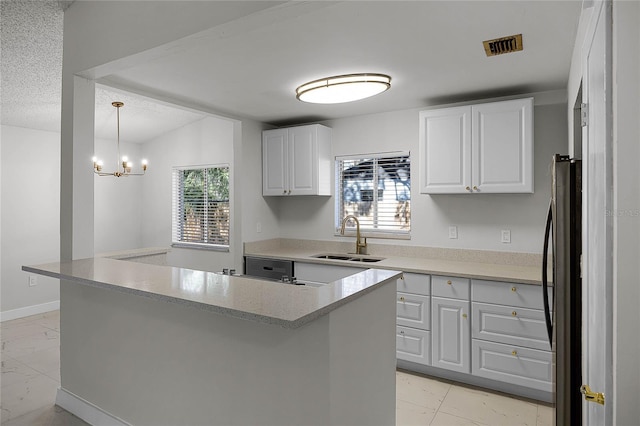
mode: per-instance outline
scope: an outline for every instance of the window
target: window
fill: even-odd
[[[172,243],[176,246],[223,250],[228,250],[229,244],[230,215],[229,192],[229,165],[224,165],[173,168],[173,200]]]
[[[410,159],[408,154],[372,154],[365,156],[336,157],[336,232],[340,231],[342,219],[349,215],[355,215],[360,223],[361,231],[365,231],[368,235],[375,234],[380,237],[401,238],[408,238],[410,230]],[[346,223],[347,229],[355,229],[355,221],[351,220]]]

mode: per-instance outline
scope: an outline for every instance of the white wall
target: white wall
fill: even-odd
[[[242,241],[255,241],[280,237],[280,226],[278,218],[280,202],[274,197],[262,197],[262,132],[265,128],[264,124],[244,119],[241,124],[242,140],[241,168],[237,169],[241,175],[238,180],[241,185],[239,189],[242,202]],[[257,231],[260,226],[261,232]]]
[[[195,123],[183,127],[143,144],[141,149],[150,164],[147,174],[142,181],[142,209],[141,244],[146,247],[153,246],[171,246],[172,176],[172,167],[201,165],[230,164],[232,176],[234,172],[233,142],[234,138],[232,121],[213,117],[208,117]],[[168,263],[172,265],[197,269],[215,271],[234,266],[233,251],[239,248],[232,246],[229,252],[223,252],[178,248],[173,248],[168,257]],[[230,180],[231,190],[231,207],[234,208],[235,184],[233,176]],[[231,235],[233,236],[239,227],[232,224]]]
[[[621,425],[638,423],[640,416],[640,406],[637,401],[640,390],[640,363],[637,356],[640,351],[640,309],[640,265],[637,260],[640,249],[640,157],[640,123],[638,119],[640,112],[640,6],[638,2],[614,2],[613,11],[613,138],[614,186],[613,190],[614,216],[614,394],[614,423]]]
[[[567,133],[566,104],[536,105],[534,111],[534,146],[535,194],[424,195],[419,193],[417,185],[413,184],[411,206],[412,220],[411,241],[395,240],[396,243],[422,246],[490,250],[540,253],[542,249],[543,230],[550,193],[550,176],[548,167],[553,153],[567,153],[566,137]],[[333,129],[332,140],[334,155],[358,154],[396,150],[418,152],[418,109],[407,110],[335,120],[324,123]],[[326,240],[334,239],[334,197],[292,197],[277,199],[281,237]],[[500,243],[501,229],[511,229],[511,244]],[[458,229],[458,239],[448,239],[448,225],[456,225]],[[418,175],[417,155],[413,155],[412,169],[415,183]],[[389,244],[390,240],[369,240]]]
[[[30,287],[28,283],[28,275],[20,270],[23,265],[51,262],[59,260],[59,213],[60,135],[55,133],[2,125],[1,130],[1,192],[2,196],[1,213],[2,236],[1,241],[1,302],[2,320],[9,319],[54,309],[59,297],[59,281],[38,275],[36,286]]]
[[[142,234],[140,230],[142,222],[142,213],[144,209],[142,202],[143,181],[147,177],[133,176],[116,178],[111,176],[105,177],[94,176],[94,249],[95,253],[138,248],[142,247]],[[103,171],[116,171],[117,148],[115,141],[108,139],[96,139],[94,143],[96,156],[104,161]],[[127,155],[134,164],[134,172],[140,172],[140,162],[143,157],[139,144],[125,143],[121,141],[121,156]],[[91,163],[87,161],[87,167],[91,167]]]
[[[219,5],[208,2],[195,2],[188,8],[174,2],[76,2],[65,12],[62,93],[62,159],[61,194],[63,218],[61,226],[61,257],[68,259],[91,255],[95,247],[93,237],[102,231],[94,231],[93,188],[84,185],[88,179],[83,172],[85,155],[91,156],[84,142],[93,134],[93,109],[87,106],[94,104],[93,87],[95,80],[127,67],[152,60],[157,55],[164,55],[169,48],[180,49],[186,38],[208,28],[208,35],[217,37],[217,27],[251,12],[258,12],[274,5],[270,2],[245,2],[235,3],[221,13]],[[260,152],[260,125],[237,117],[232,151],[241,158],[247,141],[249,163],[255,168],[256,153]],[[264,208],[264,202],[258,202],[251,213],[265,222],[263,236],[268,238],[278,235],[273,224],[277,223],[270,208]],[[234,217],[234,232],[232,254],[224,263],[238,264],[241,259],[242,219],[237,212]],[[155,223],[144,223],[142,245],[161,245],[165,242]],[[241,206],[244,199],[251,200],[259,197],[260,189],[243,185],[242,196],[233,201]],[[192,261],[198,265],[210,263],[206,254],[190,250]],[[257,13],[257,21],[270,23],[269,18]],[[239,120],[249,123],[247,132],[238,125]],[[91,239],[82,235],[83,229],[91,229]],[[236,172],[242,173],[242,162],[236,162]],[[155,167],[153,159],[149,157],[151,174]],[[183,99],[182,105],[201,109],[200,105],[186,105]],[[253,168],[246,172],[252,176],[257,170]],[[165,220],[170,220],[170,209],[166,213]],[[123,31],[113,31],[114,24]],[[150,200],[147,193],[142,200]],[[81,116],[81,112],[86,112],[88,116]],[[162,99],[169,102],[173,99]]]

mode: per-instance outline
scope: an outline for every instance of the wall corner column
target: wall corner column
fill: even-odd
[[[60,253],[61,261],[90,257],[94,255],[94,177],[91,160],[94,148],[95,82],[75,75],[67,75],[63,73],[62,98],[61,146],[60,207]]]

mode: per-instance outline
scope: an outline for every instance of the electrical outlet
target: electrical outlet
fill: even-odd
[[[37,284],[37,276],[33,275],[29,275],[28,280],[28,282],[30,287],[38,285]]]
[[[449,239],[457,239],[458,237],[457,226],[449,226]]]
[[[262,226],[261,222],[257,222],[256,225],[256,231],[257,233],[261,233],[262,231]]]
[[[501,233],[501,242],[504,243],[510,243],[511,241],[511,235],[510,230],[502,230]]]

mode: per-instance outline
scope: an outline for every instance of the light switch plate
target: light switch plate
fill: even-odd
[[[449,226],[449,239],[457,239],[458,237],[457,226]]]
[[[37,276],[35,275],[29,275],[28,280],[29,286],[36,286],[37,284]]]
[[[501,242],[504,243],[510,243],[511,241],[511,237],[510,230],[502,230],[501,233]]]

